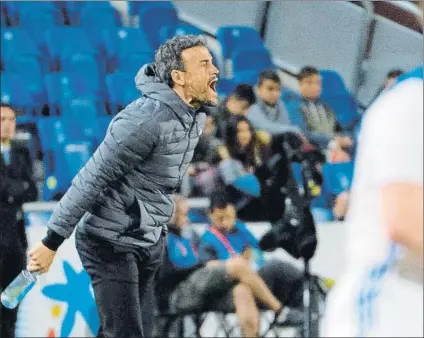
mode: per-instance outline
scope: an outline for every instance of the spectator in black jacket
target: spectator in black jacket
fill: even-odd
[[[36,200],[37,196],[37,192],[35,184],[32,179],[32,165],[28,149],[25,146],[14,139],[16,132],[16,113],[13,107],[7,104],[1,103],[0,118],[1,116],[1,130],[0,183],[0,291],[4,290],[7,286],[20,272],[26,266],[26,259],[25,254],[27,247],[27,243],[25,231],[24,217],[22,207],[23,203]],[[5,308],[0,305],[0,337],[4,338],[15,337],[14,332],[17,315],[17,310],[10,310]]]
[[[167,238],[166,254],[156,284],[159,309],[163,311],[169,306],[172,311],[204,311],[208,310],[235,311],[240,323],[242,335],[246,337],[256,337],[259,333],[259,317],[256,301],[260,302],[265,308],[275,311],[275,324],[281,324],[286,314],[283,310],[283,305],[272,293],[261,277],[253,271],[248,261],[242,257],[231,258],[225,261],[211,260],[205,264],[200,262],[193,240],[184,236],[183,230],[188,224],[187,215],[188,211],[187,204],[183,198],[179,197],[175,201],[176,203],[172,223],[168,226],[169,230]],[[228,294],[232,295],[230,303],[223,301],[229,299]]]

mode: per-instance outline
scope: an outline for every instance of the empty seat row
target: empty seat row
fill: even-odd
[[[1,98],[2,102],[13,104],[21,110],[23,115],[30,119],[25,122],[34,121],[42,115],[47,115],[54,116],[60,114],[64,114],[63,107],[69,100],[83,98],[87,98],[98,102],[98,109],[99,115],[115,114],[125,106],[142,95],[135,86],[134,76],[124,73],[118,72],[107,76],[104,82],[101,82],[89,75],[85,76],[81,73],[55,73],[49,74],[44,77],[34,78],[21,76],[7,73],[3,73],[1,77]]]

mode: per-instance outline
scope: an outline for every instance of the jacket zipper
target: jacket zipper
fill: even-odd
[[[192,124],[190,126],[188,133],[188,144],[186,150],[184,151],[182,161],[178,168],[179,176],[177,187],[179,187],[181,183],[182,179],[182,176],[181,169],[185,161],[185,157],[190,147],[191,135],[192,130],[194,125],[196,124],[196,120],[194,120]]]

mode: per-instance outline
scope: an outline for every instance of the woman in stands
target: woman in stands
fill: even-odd
[[[248,173],[254,174],[259,167],[268,161],[271,153],[270,148],[271,137],[264,132],[256,132],[248,119],[242,115],[234,115],[229,119],[226,131],[225,146],[220,147],[218,151],[222,160],[219,166],[220,174],[226,186],[232,202],[238,206],[239,217],[244,220],[255,221],[265,220],[266,216],[260,199],[248,196],[232,186],[231,183],[238,177]]]
[[[269,135],[262,132],[255,132],[254,128],[247,118],[241,115],[234,115],[229,121],[226,132],[225,144],[230,158],[238,161],[242,164],[244,169],[248,172],[254,173],[255,169],[268,160],[270,155],[270,149],[269,145],[271,140]]]

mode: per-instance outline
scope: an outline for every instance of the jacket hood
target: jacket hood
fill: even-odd
[[[175,91],[170,88],[168,84],[162,82],[157,75],[155,65],[152,63],[143,66],[138,72],[135,78],[136,88],[141,91],[145,96],[162,102],[168,106],[174,111],[181,117],[182,117],[188,113],[193,116],[194,110],[187,105],[176,93]]]

